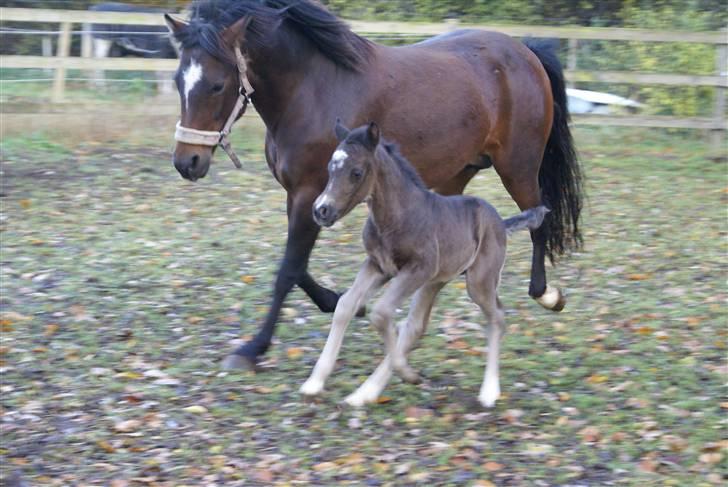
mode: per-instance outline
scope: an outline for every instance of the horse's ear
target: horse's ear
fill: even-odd
[[[338,141],[340,142],[346,139],[349,134],[350,131],[342,124],[340,118],[337,118],[335,128],[335,134],[336,136]]]
[[[222,33],[222,37],[228,46],[235,46],[240,45],[240,41],[244,38],[247,29],[252,19],[251,15],[246,15],[239,19],[234,23],[225,29]]]
[[[375,149],[379,142],[380,138],[380,130],[378,126],[375,122],[370,122],[367,128],[367,140],[371,148],[371,149]]]
[[[178,18],[172,16],[168,14],[164,14],[164,18],[169,30],[171,34],[175,35],[184,28],[188,26],[186,22]]]

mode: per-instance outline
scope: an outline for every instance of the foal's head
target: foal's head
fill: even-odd
[[[375,168],[376,152],[380,138],[380,132],[378,127],[374,122],[350,131],[337,120],[335,131],[339,143],[328,164],[328,171],[329,179],[326,187],[315,201],[313,210],[314,220],[321,226],[328,227],[347,214],[359,203],[363,201],[371,192],[375,181]]]

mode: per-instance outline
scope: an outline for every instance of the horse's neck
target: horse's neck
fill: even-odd
[[[310,73],[315,71],[320,85],[330,83],[327,77],[321,75],[327,71],[320,68],[315,64],[329,62],[306,42],[302,42],[299,35],[289,32],[282,33],[268,45],[250,53],[250,80],[255,91],[253,98],[254,105],[269,130],[274,130],[285,113],[296,113],[296,103],[301,103],[314,95],[305,91],[305,86],[312,86]]]
[[[426,191],[415,184],[405,172],[396,160],[381,147],[376,150],[381,151],[377,161],[376,178],[372,191],[370,205],[371,215],[377,227],[382,229],[401,227],[404,220],[412,217],[412,208],[422,207],[422,201],[426,196]]]

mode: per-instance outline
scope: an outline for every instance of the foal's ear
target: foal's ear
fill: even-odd
[[[244,37],[247,29],[252,19],[251,15],[246,15],[225,29],[222,33],[222,38],[227,45],[233,47],[240,44],[240,42]]]
[[[169,30],[171,34],[175,35],[184,28],[188,26],[188,23],[178,18],[172,16],[168,14],[164,14],[164,18]]]
[[[370,122],[367,128],[367,141],[370,146],[372,150],[376,148],[379,142],[380,138],[380,130],[378,126],[375,122]]]
[[[335,127],[334,131],[338,141],[340,142],[346,139],[349,134],[350,131],[342,124],[340,118],[337,118]]]

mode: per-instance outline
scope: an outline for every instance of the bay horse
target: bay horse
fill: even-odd
[[[258,357],[268,349],[284,298],[297,284],[323,312],[333,312],[340,295],[319,285],[306,270],[320,228],[312,217],[311,205],[327,184],[327,162],[338,143],[330,128],[339,115],[347,126],[357,126],[374,119],[392,140],[397,141],[428,187],[443,195],[460,194],[478,171],[492,166],[521,210],[546,204],[551,210],[541,227],[531,232],[533,250],[529,294],[548,310],[561,311],[566,301],[558,288],[546,284],[545,256],[553,260],[580,247],[579,216],[582,207],[581,176],[570,133],[562,66],[549,46],[520,42],[502,34],[477,30],[458,30],[406,47],[386,47],[354,34],[346,24],[313,0],[201,0],[193,4],[188,21],[165,15],[169,28],[181,48],[180,62],[175,78],[180,96],[181,112],[173,163],[183,178],[194,181],[207,174],[218,140],[230,154],[227,132],[250,100],[266,125],[265,154],[270,171],[287,192],[288,235],[285,252],[276,277],[270,309],[257,335],[224,360],[224,368],[255,367]]]
[[[497,291],[506,255],[506,235],[522,228],[536,230],[549,210],[544,206],[534,207],[504,221],[493,207],[482,199],[470,196],[445,196],[429,191],[415,171],[394,145],[380,138],[380,128],[374,122],[350,131],[337,122],[336,133],[340,142],[328,164],[328,183],[314,203],[313,216],[318,225],[329,227],[366,199],[369,210],[363,233],[367,257],[351,287],[338,302],[327,341],[310,377],[299,389],[304,395],[319,395],[323,390],[325,381],[334,368],[346,328],[356,312],[384,283],[390,283],[371,311],[370,320],[383,338],[386,356],[377,369],[345,402],[355,407],[376,401],[394,371],[406,382],[419,383],[419,375],[407,364],[407,356],[425,332],[436,296],[443,286],[461,274],[465,274],[468,294],[488,318],[488,360],[478,399],[484,407],[492,407],[500,394],[499,369],[499,348],[505,329],[505,316]],[[393,324],[395,310],[413,294],[412,303],[407,319],[396,334]]]

